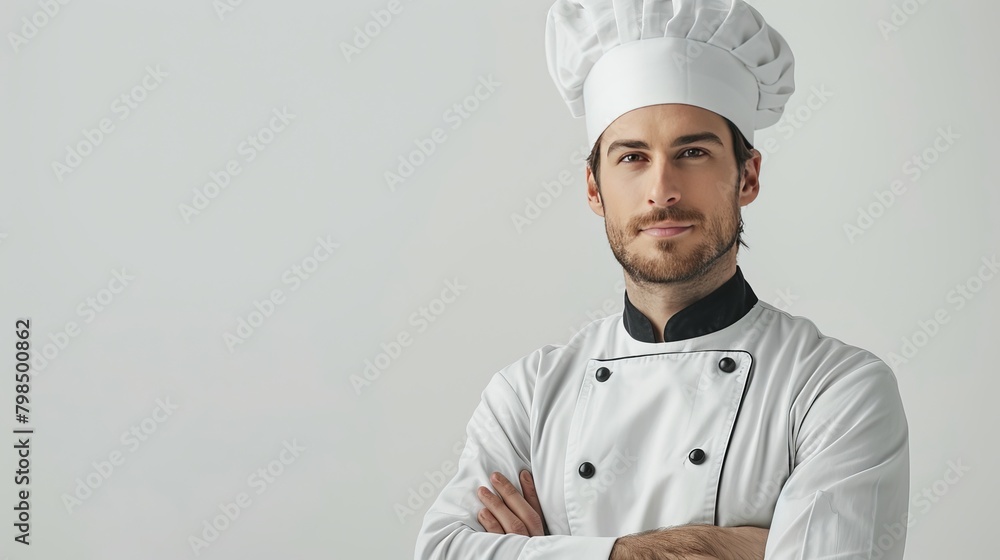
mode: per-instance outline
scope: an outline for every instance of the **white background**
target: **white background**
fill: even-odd
[[[414,499],[446,464],[457,460],[470,415],[492,373],[547,343],[562,343],[586,321],[621,309],[621,270],[608,248],[602,220],[586,207],[580,150],[586,148],[583,121],[572,119],[547,74],[543,40],[548,1],[456,2],[402,0],[387,25],[372,23],[389,2],[247,1],[223,13],[211,2],[73,1],[48,17],[38,2],[18,0],[2,7],[0,243],[0,387],[1,559],[408,558],[429,499]],[[792,2],[758,0],[754,4],[795,50],[797,89],[780,124],[757,133],[757,146],[775,141],[762,166],[760,197],[743,211],[747,230],[739,264],[759,298],[815,321],[821,331],[890,360],[940,308],[948,319],[895,369],[909,420],[912,496],[930,489],[931,507],[913,508],[906,558],[986,557],[992,554],[998,453],[995,440],[1000,279],[974,280],[983,263],[1000,252],[1000,199],[995,184],[998,75],[995,54],[1000,5],[972,0]],[[31,384],[31,546],[15,543],[14,321],[29,317],[35,363]],[[252,502],[196,556],[190,540],[243,491]],[[446,139],[394,189],[385,180],[438,127]],[[466,288],[422,331],[409,318],[455,279]],[[225,340],[274,289],[285,297],[231,352]],[[238,148],[283,109],[294,116],[250,162]],[[320,237],[340,246],[294,289],[282,277],[290,267],[308,265]],[[242,169],[195,214],[181,212],[233,158]],[[411,340],[378,376],[362,372],[403,331]],[[69,155],[106,117],[115,127],[78,161]],[[546,205],[519,231],[510,216],[525,213],[529,200]],[[247,478],[267,466],[279,474],[260,492]],[[542,187],[565,171],[574,179],[552,198]],[[124,459],[105,480],[96,469],[116,450]],[[886,206],[876,196],[898,179],[906,189]],[[946,151],[930,151],[941,128],[958,136]],[[471,101],[481,77],[500,83],[487,97]],[[159,398],[178,407],[162,423],[152,419]],[[165,73],[154,89],[141,87],[148,67]],[[305,450],[282,465],[282,444],[294,442]],[[445,112],[464,101],[476,109],[457,121]],[[121,439],[135,425],[146,438],[136,448]],[[971,300],[948,294],[966,282],[978,290]],[[944,483],[951,461],[969,471]],[[914,157],[935,159],[916,178]],[[120,95],[142,97],[125,114]],[[123,287],[112,278],[123,270],[135,278]],[[850,237],[844,226],[862,223],[862,234]],[[879,29],[895,13],[897,30]],[[346,56],[344,44],[365,45]]]

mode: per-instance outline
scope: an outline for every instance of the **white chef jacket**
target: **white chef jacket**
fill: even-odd
[[[672,316],[665,328],[664,341],[656,344],[650,322],[625,298],[625,311],[589,323],[565,345],[546,345],[493,374],[468,425],[466,446],[455,473],[426,513],[416,541],[415,560],[442,560],[568,558],[575,560],[606,560],[617,537],[650,529],[698,523],[769,528],[764,560],[844,559],[901,560],[905,544],[909,483],[908,426],[892,369],[872,353],[822,334],[810,320],[791,315],[757,299],[738,266],[735,275],[712,293]],[[499,470],[517,487],[521,469],[531,470],[549,534],[539,537],[487,533],[476,517],[484,506],[477,496],[478,486],[492,487],[488,475]]]

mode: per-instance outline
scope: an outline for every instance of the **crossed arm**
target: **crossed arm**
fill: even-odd
[[[794,410],[797,422],[793,436],[793,468],[778,497],[769,528],[696,526],[673,527],[618,537],[548,535],[533,484],[522,484],[526,499],[506,479],[492,482],[499,495],[480,493],[479,484],[496,471],[512,473],[531,469],[529,409],[533,390],[531,375],[510,370],[493,376],[469,424],[467,445],[455,476],[429,508],[417,537],[415,560],[465,558],[533,560],[537,558],[572,558],[576,560],[725,559],[789,560],[803,558],[842,560],[863,557],[902,560],[904,552],[909,479],[908,430],[895,378],[883,361],[873,361],[859,365],[849,363],[826,373],[800,392],[802,411]],[[533,371],[537,356],[518,366]],[[480,512],[480,502],[486,504],[488,512]]]
[[[620,537],[614,543],[609,560],[763,560],[768,530],[756,527],[719,527],[712,525],[687,525],[665,529],[657,529]],[[481,486],[477,491],[479,499],[486,507],[479,511],[478,520],[488,532],[499,534],[518,534],[531,537],[548,535],[538,496],[529,470],[521,470],[520,479],[523,496],[511,482],[499,472],[494,472],[490,478],[496,494]]]

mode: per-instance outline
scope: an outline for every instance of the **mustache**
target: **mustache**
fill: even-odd
[[[667,209],[661,208],[647,215],[632,220],[632,229],[638,232],[647,227],[658,222],[664,221],[687,222],[701,222],[704,216],[699,212],[675,208]]]

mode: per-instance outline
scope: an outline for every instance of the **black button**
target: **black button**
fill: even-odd
[[[698,465],[702,464],[705,460],[706,456],[705,452],[701,448],[696,448],[689,453],[689,459],[693,464]]]
[[[580,476],[586,479],[593,477],[596,471],[594,465],[589,462],[585,462],[580,465],[579,470]]]
[[[612,372],[606,367],[599,367],[596,372],[596,379],[600,382],[604,382],[608,380]]]
[[[719,368],[724,372],[729,373],[736,369],[736,364],[735,360],[729,357],[725,357],[720,360],[719,364]]]

